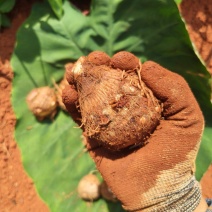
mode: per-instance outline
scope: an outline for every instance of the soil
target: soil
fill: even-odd
[[[209,72],[212,74],[212,5],[210,0],[195,1],[191,0],[183,0],[179,8],[184,19],[185,20],[187,29],[189,33],[190,38],[199,53],[200,56],[204,62]],[[212,198],[212,165],[211,165],[208,170],[203,177],[201,181],[202,191],[203,189],[203,195],[207,198]]]
[[[33,182],[25,172],[21,160],[21,155],[14,139],[14,130],[16,121],[11,102],[11,91],[13,74],[8,62],[12,54],[15,42],[15,38],[17,30],[29,14],[32,4],[36,0],[18,0],[14,9],[9,15],[12,22],[11,26],[8,28],[0,30],[0,109],[0,186],[0,203],[2,212],[19,212],[38,211],[47,212],[49,210],[45,203],[41,200],[36,191]],[[180,9],[187,24],[187,26],[191,39],[195,44],[210,73],[212,73],[212,6],[209,0],[196,1],[190,0],[184,0],[181,5]],[[204,197],[212,198],[212,166],[210,166],[207,172],[202,179],[201,182]]]
[[[211,0],[194,1],[190,0],[183,0],[180,7],[181,11],[182,14],[186,22],[188,32],[189,32],[190,37],[193,42],[211,74],[212,74],[212,7]]]
[[[19,27],[29,14],[33,0],[18,0],[15,7],[9,16],[12,21],[11,27],[1,30],[0,43],[0,113],[0,204],[2,212],[31,212],[38,211],[47,212],[49,210],[45,203],[39,198],[33,183],[24,170],[21,160],[21,155],[14,139],[14,130],[16,121],[14,112],[13,111],[10,98],[11,92],[13,74],[8,61],[9,61],[14,48],[16,32]]]

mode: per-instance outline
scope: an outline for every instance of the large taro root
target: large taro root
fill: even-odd
[[[81,115],[81,124],[86,136],[95,140],[107,148],[116,151],[130,146],[139,145],[143,145],[159,123],[161,117],[162,107],[159,102],[154,96],[152,92],[142,81],[140,75],[140,71],[142,71],[142,65],[138,58],[128,52],[123,51],[116,54],[111,58],[103,52],[97,51],[91,53],[86,57],[80,57],[71,70],[67,70],[68,74],[66,74],[70,85],[75,88],[78,94],[78,103],[77,107]]]

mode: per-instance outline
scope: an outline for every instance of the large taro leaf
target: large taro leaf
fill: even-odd
[[[181,0],[174,0],[178,5],[183,1]]]
[[[64,71],[63,67],[66,62],[78,59],[81,55],[85,55],[94,50],[102,50],[111,55],[118,51],[123,50],[131,51],[142,60],[152,60],[171,70],[180,74],[187,80],[195,95],[204,113],[206,121],[206,128],[203,135],[202,142],[197,161],[197,176],[199,180],[210,163],[212,153],[209,147],[209,143],[212,136],[212,109],[210,101],[210,91],[209,80],[210,76],[194,52],[183,22],[180,17],[176,4],[169,0],[136,0],[132,1],[122,0],[92,0],[90,16],[85,16],[68,2],[64,2],[64,14],[60,20],[55,17],[48,3],[40,3],[35,5],[30,16],[18,31],[17,42],[12,58],[12,65],[15,75],[13,85],[12,103],[17,117],[17,122],[15,134],[18,144],[21,149],[23,162],[26,170],[33,179],[39,194],[45,200],[52,211],[122,211],[120,205],[106,202],[102,200],[89,204],[82,201],[77,197],[76,189],[78,181],[82,176],[95,169],[94,165],[88,154],[83,152],[83,147],[80,141],[80,130],[73,128],[74,124],[64,112],[60,111],[53,121],[38,122],[28,110],[25,99],[29,91],[35,87],[47,85],[52,85],[52,79],[57,81],[62,78]]]
[[[63,14],[63,0],[48,0],[49,3],[53,11],[58,18],[61,18]]]
[[[7,13],[11,11],[15,4],[15,0],[0,0],[0,13]]]

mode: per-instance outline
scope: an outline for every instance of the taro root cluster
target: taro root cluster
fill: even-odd
[[[81,199],[88,201],[93,201],[98,199],[101,197],[109,201],[116,202],[117,200],[116,196],[112,193],[111,189],[107,186],[106,182],[104,181],[100,183],[100,182],[96,175],[92,174],[88,174],[84,176],[83,176],[79,182],[78,185],[77,189],[78,195]]]
[[[111,58],[103,52],[95,51],[86,56],[80,57],[73,67],[66,66],[66,78],[71,86],[67,86],[63,92],[63,101],[70,113],[76,107],[81,115],[81,126],[83,129],[86,136],[95,140],[109,149],[116,151],[131,146],[144,144],[146,140],[151,134],[159,123],[161,117],[162,107],[159,101],[154,96],[151,90],[145,85],[140,76],[140,72],[142,71],[142,65],[138,58],[129,52],[121,51],[116,54]],[[72,92],[74,94],[67,97],[68,92]]]
[[[31,112],[35,115],[38,120],[41,121],[46,117],[50,117],[51,119],[55,116],[56,112],[57,104],[57,98],[53,89],[47,86],[44,87],[36,88],[31,91],[27,96],[26,100],[29,108]]]
[[[50,118],[52,121],[55,115],[56,115],[58,106],[63,110],[66,111],[66,108],[62,101],[62,91],[68,83],[65,77],[59,82],[61,83],[57,84],[53,81],[54,85],[54,89],[47,86],[36,88],[30,91],[26,98],[26,101],[29,109],[34,115],[37,119],[38,121],[42,121],[46,118]],[[69,67],[71,64],[70,62]]]

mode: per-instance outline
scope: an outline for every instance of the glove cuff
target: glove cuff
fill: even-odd
[[[168,211],[172,212],[177,211],[192,212],[196,209],[200,202],[201,198],[201,192],[199,183],[196,180],[194,176],[193,176],[187,184],[183,187],[177,191],[176,191],[168,196],[167,195],[167,200],[165,201],[165,205],[166,205],[162,211]]]
[[[182,212],[180,211],[187,212],[192,212],[196,209],[200,202],[201,198],[201,191],[200,187],[199,182],[198,183],[193,175],[189,180],[176,190],[167,194],[163,194],[159,195],[153,199],[151,200],[155,203],[154,205],[150,205],[139,210],[132,211],[136,212],[140,212],[138,211],[147,212]]]

